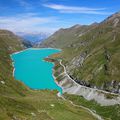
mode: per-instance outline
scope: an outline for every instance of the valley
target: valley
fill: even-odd
[[[13,74],[13,70],[12,61],[10,57],[11,54],[18,51],[25,49],[27,47],[23,45],[21,41],[16,35],[9,31],[4,30],[0,30],[0,66],[1,70],[0,75],[0,120],[63,120],[70,119],[68,120],[77,119],[75,120],[84,119],[95,120],[96,118],[88,111],[82,108],[79,108],[74,106],[68,102],[63,100],[62,99],[57,97],[57,91],[43,90],[33,90],[24,85],[23,83],[19,81],[14,79]]]
[[[16,35],[10,31],[6,30],[0,30],[0,120],[74,120],[97,120],[119,120],[120,118],[120,67],[120,12],[117,12],[99,23],[94,23],[90,25],[76,25],[70,28],[64,29],[63,28],[59,30],[45,40],[33,46],[29,42],[24,40]],[[25,85],[24,83],[19,80],[16,80],[13,75],[13,69],[12,61],[10,55],[16,52],[27,49],[30,47],[37,48],[37,49],[46,48],[54,48],[61,49],[60,53],[49,56],[44,60],[54,63],[53,74],[54,79],[57,85],[61,87],[63,91],[62,95],[58,94],[58,91],[54,90],[34,90]]]

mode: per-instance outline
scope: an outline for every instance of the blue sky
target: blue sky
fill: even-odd
[[[37,33],[42,32],[51,33],[59,29],[60,28],[66,28],[76,24],[90,24],[94,22],[99,22],[103,20],[110,15],[116,12],[120,11],[120,0],[0,0],[0,29],[6,29],[10,30],[14,32]]]

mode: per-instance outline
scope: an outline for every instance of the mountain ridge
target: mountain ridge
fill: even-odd
[[[36,47],[56,47],[60,46],[61,48],[65,46],[61,46],[67,44],[69,43],[66,41],[66,37],[67,38],[69,37],[70,40],[68,41],[72,43],[74,41],[72,41],[73,39],[78,40],[78,37],[82,35],[86,32],[95,27],[97,25],[89,25],[91,26],[85,25],[75,25],[69,28],[62,29],[64,28],[62,28],[57,31],[47,39],[45,40],[41,43],[35,46]],[[58,42],[57,39],[61,39],[59,40],[60,44],[58,43],[56,42]],[[63,33],[66,32],[66,34]]]
[[[74,30],[74,26],[70,28],[66,29],[62,29],[56,32],[45,41],[41,42],[43,43],[37,46],[38,47],[50,47],[61,48],[63,51],[60,56],[63,60],[67,70],[70,75],[80,84],[84,85],[88,85],[92,87],[97,87],[98,89],[102,89],[108,91],[118,93],[120,93],[120,75],[119,77],[120,69],[120,61],[118,57],[120,53],[120,34],[119,36],[120,30],[120,12],[117,12],[104,20],[100,23],[94,24],[92,24],[88,26],[81,26],[75,29]]]

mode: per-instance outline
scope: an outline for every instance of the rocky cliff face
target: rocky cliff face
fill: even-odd
[[[53,74],[55,78],[55,80],[60,87],[62,87],[63,93],[63,94],[66,93],[75,95],[80,96],[81,96],[87,100],[89,101],[93,100],[97,103],[103,106],[108,106],[113,105],[120,104],[120,96],[117,94],[111,93],[104,91],[94,88],[90,88],[89,84],[88,84],[83,81],[82,81],[78,83],[76,82],[78,81],[74,81],[74,78],[73,80],[69,74],[68,76],[68,74],[65,67],[62,63],[62,61],[58,61],[54,60],[53,61],[55,64],[54,71],[53,69]]]

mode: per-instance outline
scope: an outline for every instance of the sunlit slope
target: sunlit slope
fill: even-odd
[[[68,73],[78,82],[83,85],[92,87],[96,87],[100,89],[103,89],[118,93],[120,88],[120,36],[120,12],[118,12],[109,17],[102,22],[98,24],[94,24],[87,26],[80,26],[69,28],[66,30],[62,29],[57,32],[54,34],[40,45],[40,47],[45,47],[43,46],[62,48],[63,50],[61,56],[63,59],[64,63],[66,66]]]
[[[96,26],[98,24],[93,24],[89,26],[85,25],[76,25],[70,28],[62,29],[61,29],[56,32],[51,36],[40,44],[39,44],[35,47],[50,47],[59,48],[70,47],[70,43],[71,44],[76,41],[79,40],[79,37],[87,32]]]

